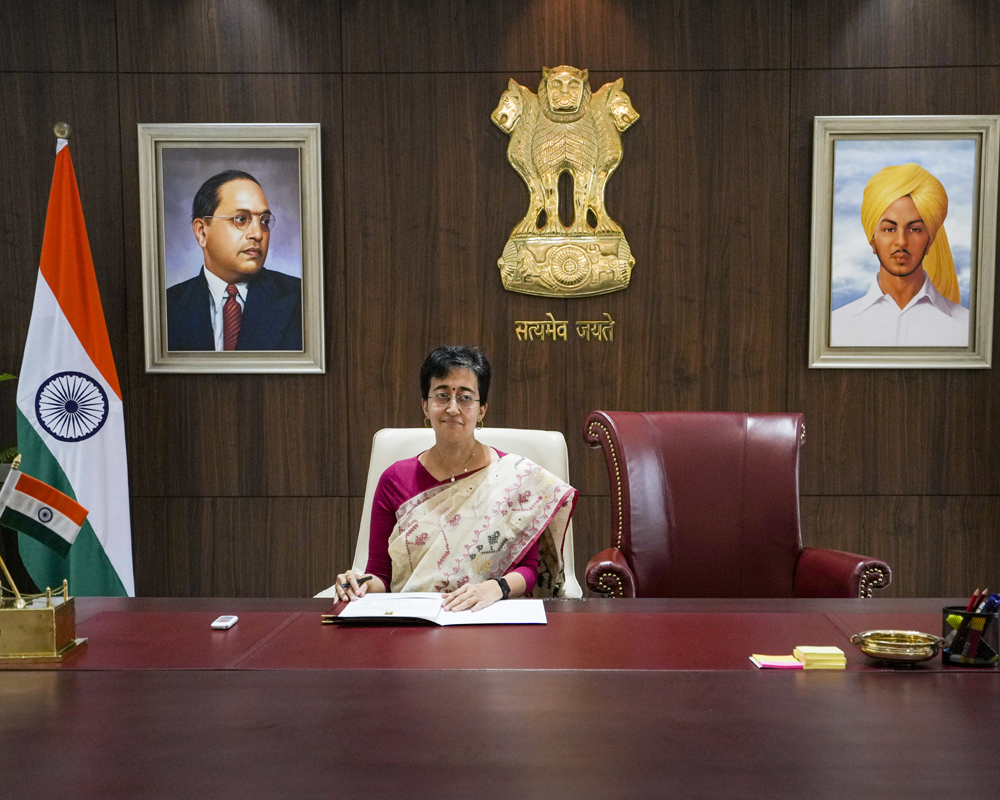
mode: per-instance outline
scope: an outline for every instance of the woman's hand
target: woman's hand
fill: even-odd
[[[359,575],[350,570],[344,573],[338,574],[336,578],[336,596],[339,601],[349,601],[359,599],[365,595],[370,587],[374,589],[374,582],[379,580],[372,575]]]
[[[447,611],[458,611],[467,610],[478,611],[491,605],[503,597],[502,591],[496,580],[491,579],[481,583],[467,583],[455,591],[444,596],[443,608]]]

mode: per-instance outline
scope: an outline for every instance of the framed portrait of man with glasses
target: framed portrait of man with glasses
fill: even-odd
[[[324,372],[324,361],[319,124],[208,125],[139,124],[140,197],[142,232],[146,372]]]

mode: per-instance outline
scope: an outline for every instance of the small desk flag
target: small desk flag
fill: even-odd
[[[72,548],[64,558],[27,534],[18,536],[21,560],[38,587],[58,586],[67,578],[72,593],[85,596],[133,596],[134,592],[128,483],[122,397],[100,298],[75,175],[66,140],[59,140],[44,232],[38,278],[17,393],[18,446],[23,459],[21,469],[90,509]]]
[[[13,468],[0,489],[0,524],[31,536],[65,557],[76,538],[87,516],[87,510],[68,496],[40,481]]]

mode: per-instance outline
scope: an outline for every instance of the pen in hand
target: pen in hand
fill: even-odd
[[[372,579],[373,575],[367,575],[357,580],[358,586]],[[347,588],[351,585],[348,583],[341,584],[341,588]]]

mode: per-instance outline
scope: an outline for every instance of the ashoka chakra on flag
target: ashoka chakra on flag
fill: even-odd
[[[101,385],[85,374],[78,372],[61,372],[44,381],[36,394],[35,407],[37,418],[44,430],[59,441],[74,442],[86,439],[97,433],[104,424],[108,416],[109,405],[107,395]]]

